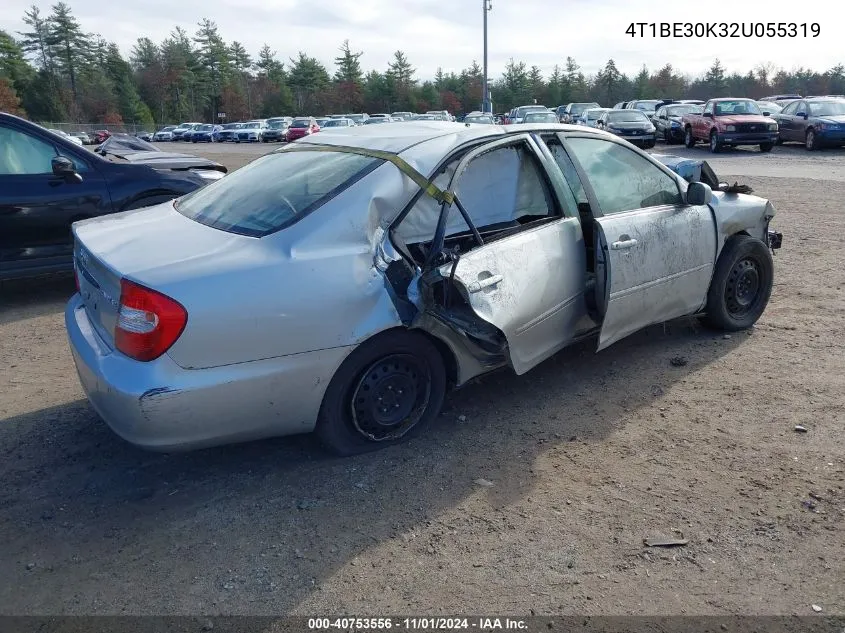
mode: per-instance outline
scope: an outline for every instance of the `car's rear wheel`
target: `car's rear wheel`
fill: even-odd
[[[814,130],[810,129],[806,131],[805,142],[805,146],[808,151],[815,151],[819,149],[819,145],[817,137]]]
[[[353,351],[337,371],[325,393],[316,427],[316,433],[321,442],[334,453],[345,456],[371,451],[416,435],[435,419],[441,408],[446,393],[446,373],[443,358],[433,343],[421,333],[396,330],[378,335]]]
[[[718,140],[718,136],[715,131],[711,131],[709,139],[709,148],[712,153],[717,153],[720,151],[721,147]]]
[[[746,235],[737,235],[728,239],[718,260],[707,298],[705,323],[716,328],[729,331],[735,331],[749,328],[759,319],[768,304],[773,286],[774,270],[772,255],[766,244],[759,240]]]
[[[696,142],[694,137],[692,133],[691,127],[687,127],[685,131],[685,146],[688,148],[693,148]]]

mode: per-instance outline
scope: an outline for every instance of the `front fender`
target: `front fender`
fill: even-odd
[[[728,238],[739,233],[745,233],[766,243],[769,223],[776,213],[774,207],[769,200],[756,196],[745,194],[733,194],[720,191],[714,191],[710,206],[713,211],[717,227],[719,252]]]

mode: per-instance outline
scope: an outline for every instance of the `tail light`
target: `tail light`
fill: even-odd
[[[154,360],[166,352],[177,340],[187,324],[187,312],[181,304],[163,294],[122,278],[119,311],[115,334],[115,344],[118,350],[133,359],[146,362]]]

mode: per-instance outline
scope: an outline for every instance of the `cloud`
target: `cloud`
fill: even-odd
[[[759,63],[769,63],[789,69],[801,66],[823,71],[845,60],[845,55],[836,40],[833,0],[815,2],[813,11],[788,12],[787,19],[778,14],[779,2],[732,2],[728,0],[708,0],[704,5],[686,0],[662,3],[621,0],[493,0],[493,9],[489,14],[489,62],[491,79],[500,76],[510,57],[540,67],[545,75],[571,55],[586,74],[594,73],[612,57],[623,72],[634,75],[644,64],[654,71],[668,62],[680,72],[698,76],[718,57],[729,71],[746,72]],[[432,78],[438,67],[457,72],[482,58],[482,2],[477,0],[319,0],[146,0],[140,3],[68,0],[84,29],[116,42],[127,55],[138,37],[145,36],[160,42],[177,24],[193,35],[198,21],[205,16],[216,21],[226,41],[239,40],[254,55],[265,42],[285,61],[301,50],[318,58],[331,69],[341,41],[349,39],[354,50],[364,51],[363,68],[385,70],[395,50],[402,49],[416,68],[418,78]],[[696,21],[767,22],[782,19],[820,22],[820,37],[716,39],[632,37],[624,32],[632,22],[681,22]],[[13,33],[25,29],[20,18],[33,0],[5,0],[0,27]],[[44,13],[49,12],[49,2],[37,2]]]

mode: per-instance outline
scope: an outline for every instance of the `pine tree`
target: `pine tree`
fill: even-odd
[[[77,75],[89,54],[89,36],[83,32],[79,23],[73,15],[69,6],[61,1],[52,6],[52,13],[48,21],[48,28],[47,45],[53,51],[57,67],[69,80],[72,99],[75,104],[78,98]]]

